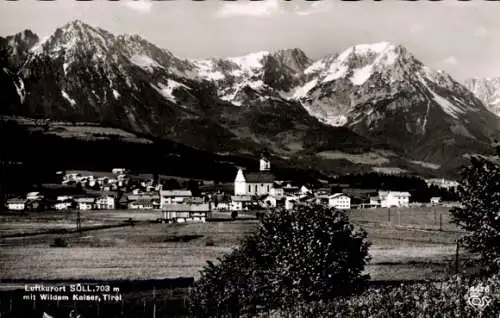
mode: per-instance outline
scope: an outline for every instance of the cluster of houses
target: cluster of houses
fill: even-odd
[[[295,204],[306,203],[312,203],[321,204],[341,210],[347,210],[360,207],[365,208],[369,207],[374,208],[380,207],[384,208],[397,207],[409,207],[411,195],[409,192],[395,191],[378,191],[377,195],[371,197],[363,203],[359,204],[352,204],[350,195],[344,192],[332,193],[330,188],[324,188],[314,189],[305,185],[295,186],[288,182],[280,181],[271,173],[271,166],[269,160],[264,157],[260,159],[260,167],[259,172],[254,172],[246,173],[241,169],[238,170],[234,183],[234,193],[229,204],[221,207],[231,210],[243,210],[250,209],[256,206],[265,207],[274,207],[281,206],[287,209],[292,209]],[[434,204],[439,204],[440,198],[432,198],[431,202]]]
[[[182,189],[164,190],[162,184],[155,184],[152,179],[139,181],[139,186],[130,192],[119,195],[113,191],[130,188],[131,179],[126,169],[117,168],[112,170],[112,174],[108,176],[83,175],[76,172],[68,173],[62,176],[62,183],[66,185],[73,185],[78,184],[80,188],[89,188],[98,193],[94,195],[65,195],[59,196],[48,203],[40,192],[32,192],[27,194],[26,198],[18,198],[10,199],[7,203],[7,208],[11,210],[24,210],[43,207],[47,209],[64,210],[76,209],[81,210],[108,210],[121,209],[144,210],[161,210],[163,220],[197,220],[204,221],[210,211],[241,211],[253,209],[257,210],[280,207],[291,210],[296,204],[307,203],[315,203],[343,210],[348,210],[354,208],[373,208],[410,207],[410,192],[392,191],[378,191],[360,202],[357,196],[356,203],[352,203],[353,196],[345,192],[332,193],[331,188],[314,188],[307,185],[297,185],[290,182],[279,180],[271,171],[271,163],[266,157],[262,157],[259,162],[259,170],[255,172],[247,172],[242,169],[238,169],[234,182],[234,189],[230,195],[215,191],[202,192],[202,196],[194,196],[190,190]],[[431,204],[435,205],[440,204],[440,198],[431,198]]]

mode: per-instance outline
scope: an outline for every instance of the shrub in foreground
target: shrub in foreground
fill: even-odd
[[[433,282],[401,285],[396,287],[370,288],[360,294],[347,297],[341,297],[325,302],[298,303],[288,308],[274,311],[270,316],[275,317],[359,317],[420,317],[424,318],[429,317],[439,318],[443,317],[497,317],[500,310],[500,282],[498,276],[493,276],[487,279],[467,279],[457,276],[443,282]],[[489,291],[478,293],[471,292],[471,288],[479,286],[488,287]],[[478,304],[489,304],[482,308],[469,304],[469,300]]]
[[[336,296],[351,294],[367,277],[360,275],[367,261],[369,244],[366,240],[366,232],[350,223],[346,215],[342,212],[315,205],[313,206],[299,206],[292,211],[278,209],[264,216],[256,233],[246,238],[236,250],[220,259],[218,264],[209,263],[201,272],[201,278],[196,282],[191,296],[192,316],[198,317],[254,315],[272,308],[289,308],[298,301],[308,302],[329,299]]]
[[[481,156],[473,156],[471,159],[471,164],[463,170],[461,185],[458,189],[458,192],[462,206],[451,210],[453,221],[467,232],[463,239],[462,243],[470,252],[479,254],[483,263],[485,269],[495,271],[500,268],[500,230],[500,166],[492,160]]]

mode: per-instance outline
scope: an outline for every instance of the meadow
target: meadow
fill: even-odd
[[[27,216],[8,214],[0,216],[0,269],[0,280],[33,279],[154,279],[184,277],[198,277],[199,272],[208,260],[213,260],[234,248],[247,235],[255,230],[258,225],[258,220],[250,220],[246,215],[242,220],[179,224],[165,224],[149,222],[158,218],[158,211],[81,211],[82,228],[105,224],[118,226],[78,232],[74,231],[76,214],[59,212],[31,213]],[[370,249],[371,261],[365,270],[376,280],[439,279],[446,276],[454,263],[456,239],[462,235],[449,221],[448,209],[392,209],[390,221],[387,209],[353,210],[348,212],[353,222],[365,228],[372,245]],[[62,237],[69,245],[65,248],[49,247],[57,237]],[[123,224],[129,217],[139,222],[132,226]],[[436,214],[442,221],[442,232],[436,224]],[[63,228],[68,231],[55,233],[50,230]],[[16,232],[25,235],[13,236]]]

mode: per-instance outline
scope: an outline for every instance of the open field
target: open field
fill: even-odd
[[[442,225],[442,230],[447,231],[456,231],[458,230],[457,226],[451,223],[451,216],[449,212],[449,208],[440,206],[434,207],[422,207],[400,208],[382,208],[368,209],[350,210],[348,213],[350,219],[354,221],[365,223],[373,223],[394,226],[405,226],[410,227],[415,226],[421,229],[439,229],[440,221]]]
[[[241,239],[256,229],[258,220],[236,220],[228,222],[193,223],[183,224],[161,224],[145,222],[130,226],[59,234],[49,233],[31,236],[0,238],[0,280],[24,279],[155,279],[181,277],[198,277],[199,271],[208,260],[213,260],[236,247]],[[442,226],[446,231],[424,230],[433,227],[434,211],[401,211],[401,219],[413,223],[413,228],[396,227],[387,222],[387,212],[383,210],[349,211],[353,221],[366,229],[373,244],[370,249],[372,260],[366,269],[373,279],[382,280],[437,278],[443,277],[454,261],[455,240],[462,235],[451,225]],[[23,233],[34,228],[45,229],[53,226],[74,228],[74,216],[64,215],[60,212],[32,215],[29,222],[18,216],[4,215],[0,217],[1,233],[18,231]],[[130,219],[147,221],[156,218],[159,212],[153,211],[90,211],[81,213],[83,226],[99,222],[106,223],[118,223]],[[63,237],[70,246],[65,248],[50,247],[56,237]],[[443,220],[448,220],[447,211],[442,209]]]

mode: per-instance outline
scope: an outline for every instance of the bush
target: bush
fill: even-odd
[[[341,295],[346,295],[354,291],[368,277],[360,275],[369,259],[366,232],[350,223],[346,215],[342,212],[320,206],[299,206],[293,211],[279,209],[264,215],[257,232],[244,240],[240,246],[231,253],[220,259],[220,263],[216,265],[210,262],[201,272],[201,278],[196,282],[191,296],[192,316],[201,317],[223,314],[242,315],[246,313],[251,314],[272,308],[288,307],[299,301],[318,301]]]
[[[55,239],[53,244],[50,246],[55,247],[67,247],[68,244],[67,243],[63,238],[59,237]]]
[[[238,215],[238,212],[236,211],[232,211],[231,215],[232,219],[236,219]]]
[[[455,276],[444,282],[435,282],[404,284],[394,287],[390,286],[374,288],[369,288],[360,294],[349,297],[342,297],[325,302],[297,303],[289,308],[275,311],[273,317],[410,317],[497,317],[500,309],[500,295],[497,291],[500,287],[498,276],[480,279],[466,278]],[[492,301],[483,310],[481,315],[480,309],[472,305],[467,301],[472,300],[471,286],[489,286],[490,290],[478,295],[479,298],[486,297],[487,301]]]
[[[458,188],[458,192],[462,206],[451,210],[452,220],[467,232],[462,241],[462,243],[470,252],[479,254],[485,268],[491,271],[498,269],[500,264],[500,245],[498,244],[500,236],[500,215],[498,212],[500,209],[500,166],[493,161],[481,156],[473,156],[471,159],[471,165],[463,170],[461,186]]]

